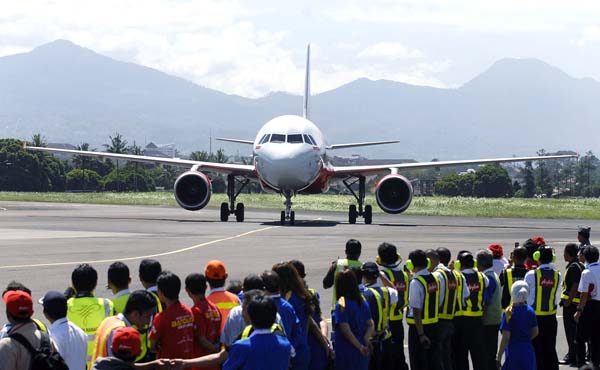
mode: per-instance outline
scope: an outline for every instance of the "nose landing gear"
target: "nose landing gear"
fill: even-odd
[[[292,226],[295,224],[295,211],[291,210],[293,202],[291,201],[292,193],[288,191],[283,193],[285,199],[284,203],[285,207],[285,211],[281,211],[280,222],[281,225],[285,225],[287,219],[288,222],[289,220],[289,225]]]
[[[243,180],[237,179],[235,175],[229,174],[227,177],[227,192],[229,203],[225,202],[221,203],[220,212],[220,220],[224,222],[228,221],[229,215],[235,214],[236,220],[238,222],[243,222],[245,215],[245,208],[243,203],[235,203],[237,196],[242,192],[245,187],[250,181],[249,179],[243,177]],[[235,189],[236,182],[240,184],[239,189]]]
[[[358,210],[356,205],[353,204],[349,206],[348,219],[350,224],[355,224],[358,217],[361,216],[363,217],[365,224],[372,224],[372,205],[367,205],[363,208],[366,190],[366,181],[365,176],[360,176],[356,177],[350,177],[342,181],[346,187],[352,194],[358,202]],[[351,187],[358,182],[359,186],[358,195]]]

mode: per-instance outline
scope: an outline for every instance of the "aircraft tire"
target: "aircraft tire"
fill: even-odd
[[[290,226],[293,226],[295,223],[295,211],[291,211],[290,213],[290,217],[289,222]]]
[[[356,205],[350,205],[349,208],[349,223],[351,224],[355,224],[358,215],[356,207]]]
[[[281,211],[280,222],[281,225],[285,225],[286,218],[285,215],[285,211]]]
[[[236,221],[239,222],[243,222],[244,220],[244,218],[245,208],[243,203],[238,203],[236,207],[235,216],[236,214]]]
[[[363,215],[365,224],[372,224],[372,207],[371,205],[367,205],[365,206],[364,217]]]
[[[226,222],[228,221],[229,213],[229,208],[227,203],[223,202],[222,204],[221,202],[220,213],[220,219],[222,222]]]

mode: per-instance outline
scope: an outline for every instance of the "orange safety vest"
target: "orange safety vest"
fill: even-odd
[[[118,315],[111,316],[103,320],[96,332],[94,342],[94,348],[91,360],[93,364],[98,357],[108,357],[109,353],[108,349],[111,344],[109,341],[111,334],[114,330],[120,327],[127,327],[126,322]],[[141,354],[136,358],[136,362],[146,356],[147,348],[144,338],[142,338]]]
[[[217,291],[213,292],[206,297],[208,301],[209,301],[215,305],[221,314],[221,323],[219,331],[219,334],[221,334],[225,325],[228,316],[230,311],[235,307],[240,305],[240,301],[238,297],[234,294],[226,291]]]

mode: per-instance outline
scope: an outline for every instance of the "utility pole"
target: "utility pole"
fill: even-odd
[[[209,157],[212,157],[212,127],[209,131]]]

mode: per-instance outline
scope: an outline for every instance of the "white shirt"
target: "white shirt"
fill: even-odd
[[[54,340],[58,351],[65,361],[69,369],[86,369],[86,362],[88,342],[87,336],[84,331],[70,321],[69,322],[66,317],[55,321],[48,329],[50,337]]]
[[[504,257],[501,257],[503,258],[493,260],[493,269],[495,273],[499,276],[503,270],[507,268],[508,264],[508,260]]]
[[[445,287],[446,282],[445,279],[445,275],[439,271],[435,271],[431,273],[438,278],[440,284],[439,293],[439,303],[438,301],[439,308],[442,308],[445,297],[446,292]],[[451,271],[442,264],[440,263],[436,268],[440,268],[446,271]]]
[[[535,302],[535,298],[537,293],[536,290],[536,283],[535,270],[531,270],[526,273],[524,281],[527,283],[529,289],[527,303],[528,305],[533,306]],[[562,286],[562,276],[559,271],[558,275],[559,279],[555,296],[555,304],[557,305],[559,304],[561,295],[560,290]],[[547,269],[553,269],[553,266],[550,264],[542,264],[536,268],[542,270]]]
[[[578,289],[579,293],[589,293],[589,298],[595,301],[600,301],[600,263],[596,262],[595,263],[589,264],[585,270],[582,273]]]

